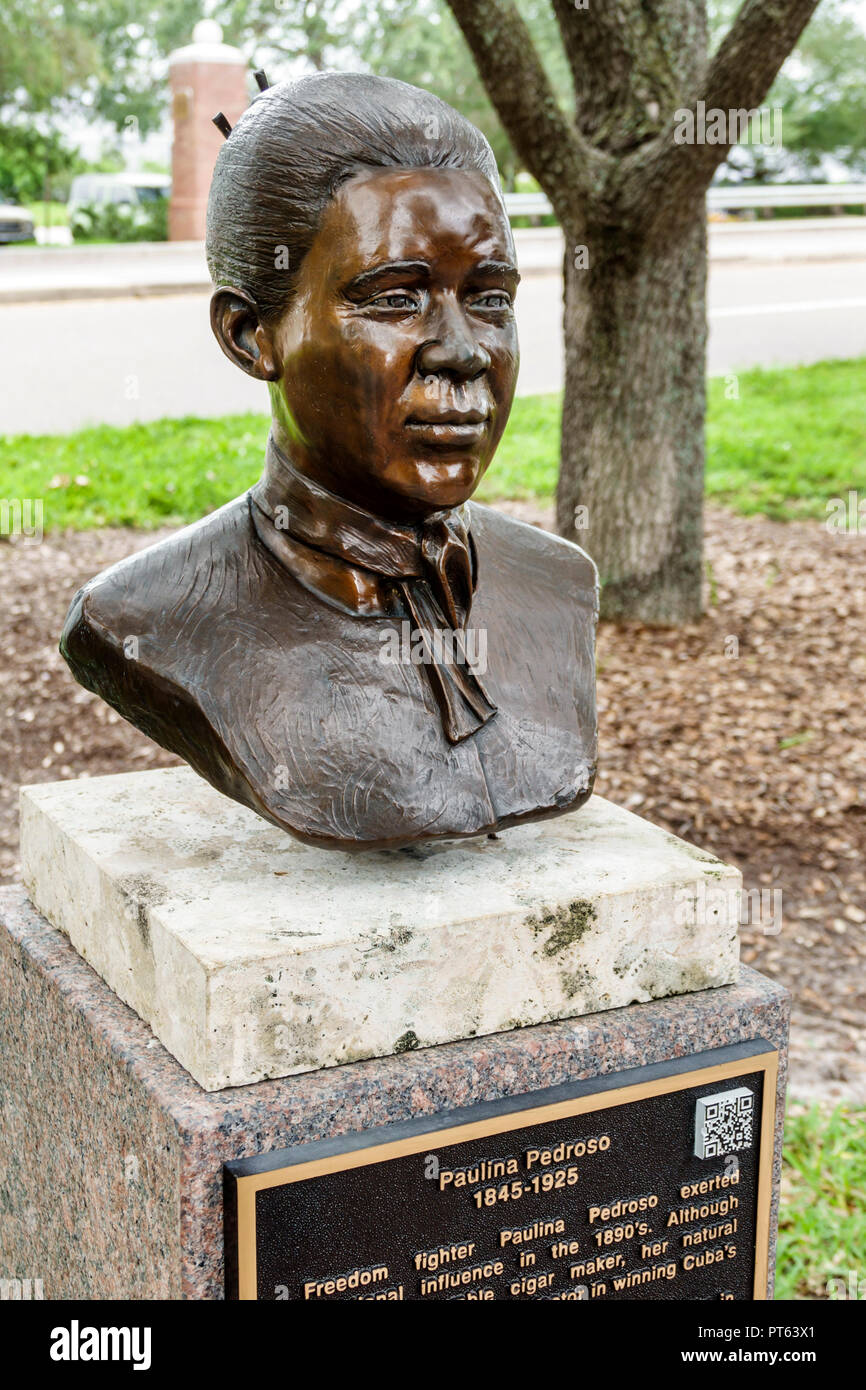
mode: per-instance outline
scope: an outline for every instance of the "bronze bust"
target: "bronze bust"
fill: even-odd
[[[598,590],[594,565],[578,547],[469,500],[490,462],[509,416],[518,365],[515,251],[492,152],[480,132],[434,96],[393,80],[325,72],[264,90],[230,133],[216,163],[208,211],[207,253],[213,281],[211,322],[223,352],[248,374],[269,384],[272,424],[262,478],[251,491],[177,534],[111,567],[78,592],[66,620],[60,648],[75,677],[219,789],[307,843],[346,850],[395,848],[430,839],[471,836],[577,808],[591,795],[596,759],[594,648]]]

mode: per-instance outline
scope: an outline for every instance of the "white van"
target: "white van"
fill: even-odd
[[[70,227],[75,233],[76,219],[81,220],[86,217],[85,209],[102,207],[111,204],[128,206],[132,212],[139,208],[146,212],[148,205],[170,196],[171,180],[169,174],[153,173],[122,172],[110,174],[85,174],[77,176],[72,181],[68,203],[68,218]]]

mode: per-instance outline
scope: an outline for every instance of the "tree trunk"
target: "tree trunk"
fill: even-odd
[[[566,234],[564,326],[566,369],[556,524],[561,534],[583,545],[599,565],[603,615],[669,625],[694,620],[701,612],[706,320],[706,222],[702,193],[684,213],[675,234],[629,242],[609,226],[588,226],[585,252]]]
[[[705,191],[731,144],[678,139],[682,115],[758,107],[820,0],[744,0],[717,50],[708,58],[705,0],[552,0],[574,86],[575,112],[565,115],[515,0],[447,0],[477,61],[480,75],[521,160],[546,191],[565,233],[565,388],[557,525],[563,534],[584,544],[601,571],[604,614],[664,625],[696,619],[701,612],[706,250]]]

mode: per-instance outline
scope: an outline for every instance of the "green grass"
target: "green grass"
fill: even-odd
[[[852,1271],[860,1289],[858,1297],[866,1297],[866,1110],[843,1105],[831,1110],[814,1106],[807,1108],[792,1103],[786,1120],[784,1145],[780,1224],[777,1257],[776,1297],[781,1299],[850,1298]]]
[[[124,427],[100,426],[61,436],[0,436],[0,498],[43,498],[46,529],[125,525],[149,528],[193,520],[246,489],[259,476],[268,428],[268,417],[251,414],[210,420],[188,418]],[[496,455],[494,474],[485,480],[479,495],[485,498],[551,496],[555,483],[559,406],[558,396],[525,398],[516,404],[507,435]]]
[[[507,428],[488,473],[482,481],[478,494],[479,500],[552,498],[555,493],[558,467],[561,400],[559,394],[516,398]]]
[[[149,528],[194,520],[250,486],[260,474],[269,421],[264,416],[246,415],[210,420],[185,418],[124,427],[100,426],[61,436],[21,436],[0,438],[0,497],[43,498],[45,529],[64,527],[80,529],[106,525],[125,525]]]
[[[47,528],[85,528],[109,524],[152,527],[195,519],[248,487],[259,474],[268,425],[265,416],[243,415],[205,421],[191,418],[120,428],[102,426],[63,436],[0,436],[0,498],[43,498]],[[802,517],[826,518],[828,499],[845,496],[850,488],[866,494],[866,359],[771,371],[755,370],[738,375],[735,400],[729,378],[710,381],[707,441],[707,496],[743,513],[762,513],[784,520]],[[516,498],[547,500],[554,496],[558,463],[560,397],[551,395],[518,398],[496,459],[478,494],[481,500]]]
[[[795,369],[749,371],[738,376],[739,399],[726,399],[726,378],[710,380],[707,437],[707,495],[746,514],[761,513],[782,520],[826,516],[828,499],[845,496],[850,488],[866,493],[866,359],[831,361]]]

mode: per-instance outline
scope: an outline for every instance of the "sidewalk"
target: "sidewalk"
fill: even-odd
[[[168,242],[89,246],[0,247],[0,303],[148,296],[203,291],[210,287],[202,242]],[[711,262],[738,263],[763,262],[767,263],[866,260],[866,216],[745,223],[709,223],[709,254]],[[562,234],[558,228],[517,229],[514,234],[522,275],[559,275],[563,251]]]
[[[211,286],[204,255],[204,244],[200,242],[156,242],[76,246],[0,247],[0,303],[118,297],[190,292]]]

